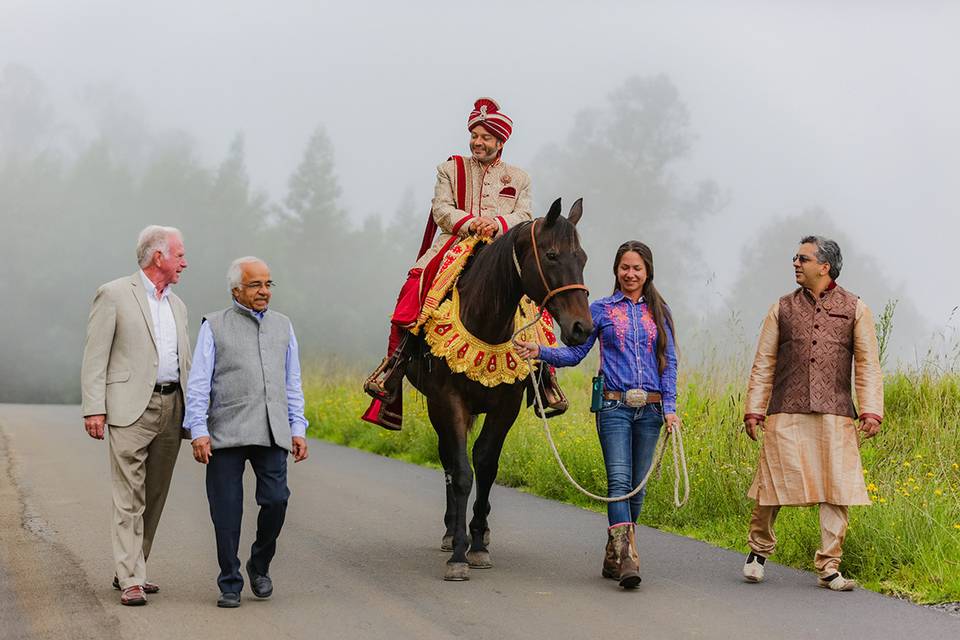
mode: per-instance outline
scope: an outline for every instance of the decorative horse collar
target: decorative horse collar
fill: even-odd
[[[445,359],[452,372],[465,374],[468,378],[489,387],[505,383],[510,384],[518,381],[529,375],[530,368],[528,363],[515,352],[516,347],[511,340],[500,344],[490,344],[473,336],[463,324],[460,315],[458,290],[454,287],[450,296],[441,303],[424,325],[424,337],[433,355]],[[539,319],[534,325],[521,333],[520,339],[531,341],[547,346],[557,346],[558,342],[552,326],[552,319],[548,316]],[[532,301],[524,297],[514,319],[514,327],[520,327],[528,322],[526,318],[537,316],[537,310]]]

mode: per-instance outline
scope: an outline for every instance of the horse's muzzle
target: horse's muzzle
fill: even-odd
[[[592,321],[584,322],[577,320],[570,326],[568,330],[561,332],[561,340],[568,346],[576,346],[584,343],[592,332],[593,328]]]

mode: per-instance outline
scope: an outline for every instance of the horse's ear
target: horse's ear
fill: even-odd
[[[561,199],[557,198],[553,203],[550,208],[550,209],[545,218],[545,226],[549,227],[556,222],[559,217],[561,213]]]
[[[568,216],[568,220],[574,225],[578,223],[582,215],[583,211],[582,205],[583,199],[579,197],[575,202],[571,208],[570,212]]]

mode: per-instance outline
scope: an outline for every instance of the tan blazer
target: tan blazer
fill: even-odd
[[[81,373],[83,416],[106,414],[106,423],[115,426],[128,426],[140,418],[147,406],[157,380],[158,356],[148,298],[139,271],[131,276],[118,279],[103,285],[97,290],[88,321]],[[177,328],[180,383],[185,388],[191,361],[191,352],[187,322],[187,309],[180,298],[171,292],[169,299]]]

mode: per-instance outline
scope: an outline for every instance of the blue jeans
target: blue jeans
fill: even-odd
[[[639,408],[630,408],[618,401],[605,400],[601,409],[597,414],[597,427],[606,469],[608,485],[608,497],[620,496],[631,492],[642,480],[651,466],[663,422],[662,408],[660,404],[649,404]],[[638,521],[646,491],[645,488],[628,501],[613,502],[608,504],[608,520],[610,525]]]

